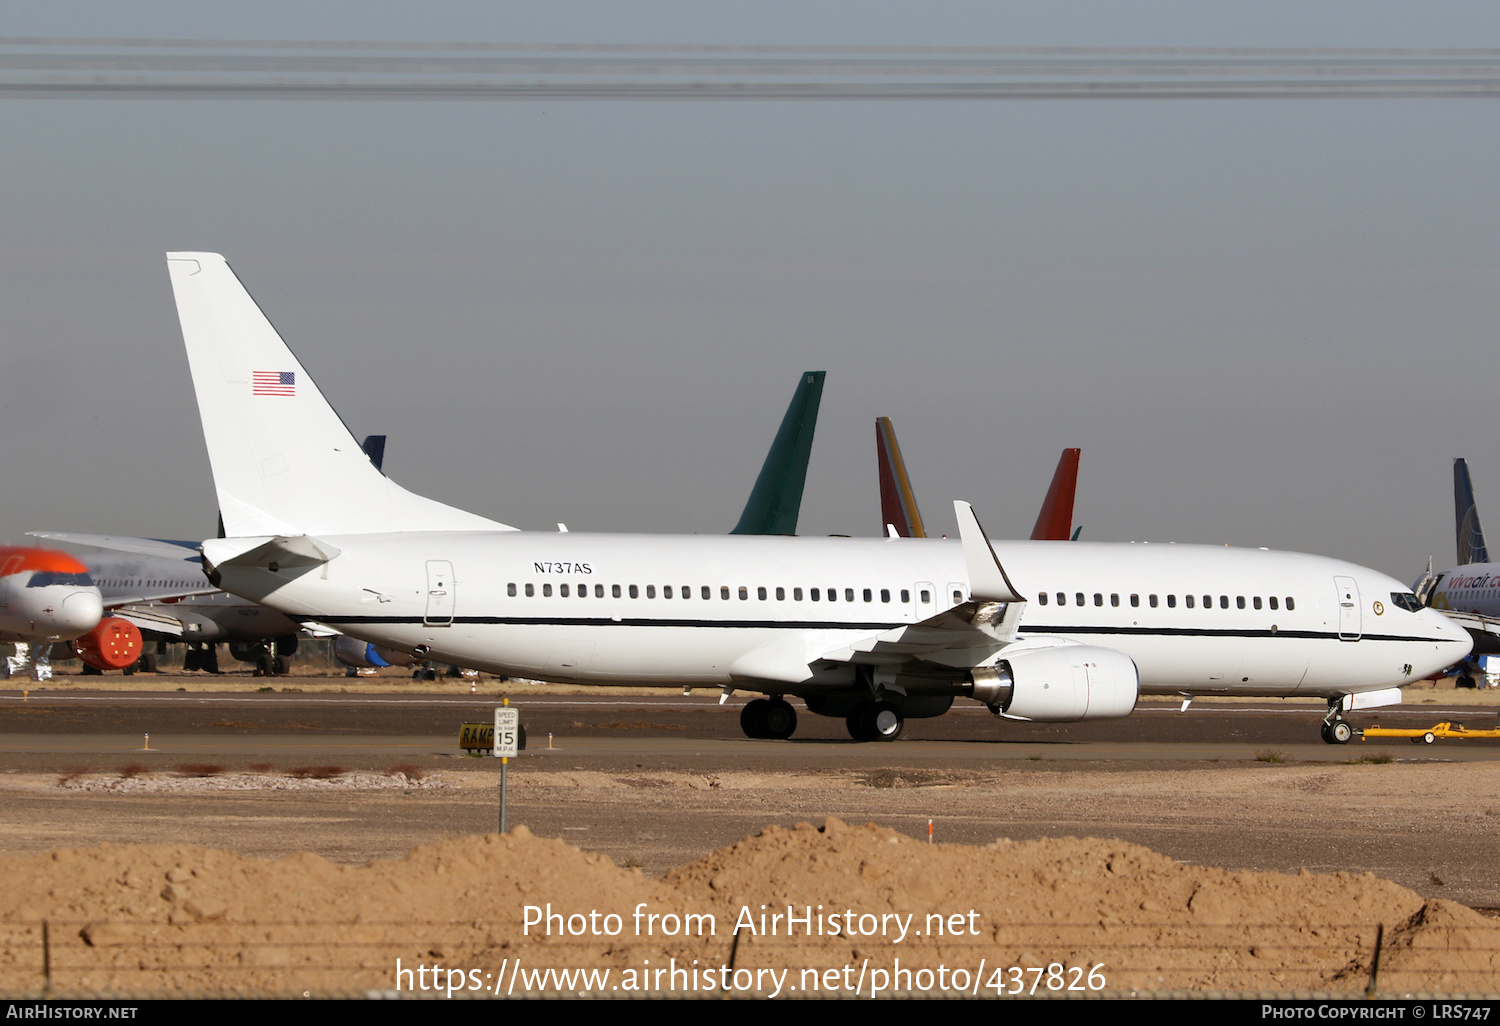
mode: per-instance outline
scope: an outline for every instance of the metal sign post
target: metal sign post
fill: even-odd
[[[500,791],[499,833],[506,833],[507,772],[509,759],[517,756],[519,748],[519,710],[509,705],[509,698],[504,698],[502,707],[495,708],[494,733],[492,756],[502,759]]]

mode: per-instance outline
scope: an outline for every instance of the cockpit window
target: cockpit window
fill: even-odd
[[[1413,593],[1393,593],[1391,595],[1391,600],[1392,604],[1409,611],[1416,612],[1422,608],[1421,603]]]
[[[48,571],[35,571],[28,582],[27,588],[55,586],[59,585],[85,587],[94,586],[95,583],[88,573],[71,573]]]

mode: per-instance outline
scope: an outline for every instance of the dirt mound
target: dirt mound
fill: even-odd
[[[1500,992],[1497,929],[1466,906],[1422,897],[1372,875],[1280,875],[1189,866],[1125,842],[1087,838],[972,846],[930,844],[876,826],[852,827],[830,818],[823,827],[772,828],[656,880],[525,829],[419,847],[405,859],[350,868],[307,854],[272,862],[190,847],[106,847],[0,859],[8,885],[0,896],[0,987],[10,994],[41,991],[49,975],[54,993],[344,993],[371,990],[598,991],[825,993],[958,990],[982,995],[1021,990],[1365,990],[1379,926],[1385,924],[1379,985],[1381,992]]]

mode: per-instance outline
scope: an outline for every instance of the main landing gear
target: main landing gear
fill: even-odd
[[[795,709],[778,694],[766,699],[755,699],[745,705],[742,710],[740,720],[742,729],[747,737],[761,739],[786,739],[791,737],[796,730],[797,718]]]
[[[851,737],[857,741],[893,741],[899,737],[904,726],[904,719],[900,711],[887,701],[860,701],[851,709],[846,718],[846,726]]]

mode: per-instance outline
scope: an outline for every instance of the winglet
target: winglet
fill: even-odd
[[[1066,541],[1072,538],[1072,521],[1079,464],[1080,448],[1064,449],[1057,466],[1053,478],[1031,535],[1031,540],[1053,540]]]
[[[970,584],[971,599],[1007,603],[1024,601],[1009,579],[980,525],[970,503],[956,499],[954,503]]]

